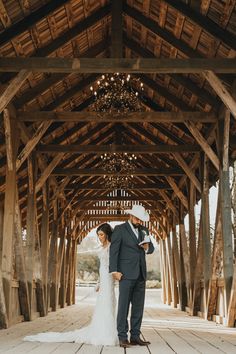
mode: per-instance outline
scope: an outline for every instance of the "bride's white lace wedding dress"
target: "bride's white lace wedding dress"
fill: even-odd
[[[75,342],[96,345],[114,345],[118,344],[118,339],[116,327],[116,317],[115,313],[116,303],[114,288],[114,281],[111,274],[109,272],[109,245],[108,247],[99,249],[98,254],[100,261],[100,267],[99,271],[100,275],[100,286],[97,298],[96,304],[91,323],[86,327],[76,330],[68,332],[51,332],[39,333],[35,335],[26,336],[23,340],[28,341],[51,342]]]

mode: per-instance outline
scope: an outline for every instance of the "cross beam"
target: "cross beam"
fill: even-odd
[[[45,121],[49,120],[53,122],[63,121],[68,122],[81,122],[79,121],[88,122],[112,122],[116,123],[131,122],[157,122],[161,123],[170,122],[180,122],[189,121],[207,123],[217,123],[217,117],[211,113],[191,111],[165,112],[157,112],[153,111],[147,112],[140,112],[122,113],[116,114],[92,112],[73,112],[35,111],[19,111],[17,115],[17,120],[24,121]]]
[[[160,176],[173,175],[171,176],[178,175],[184,175],[186,174],[182,170],[177,168],[175,169],[169,168],[163,169],[165,168],[155,169],[149,168],[145,168],[143,169],[136,169],[132,172],[128,171],[124,172],[119,172],[119,175],[125,175],[146,176]],[[104,171],[103,169],[93,169],[95,170],[90,169],[68,168],[55,168],[53,172],[52,171],[52,175],[61,176],[78,176],[82,177],[83,176],[104,176]],[[105,174],[108,175],[115,175],[115,173],[113,172],[106,172]]]
[[[199,152],[200,150],[199,145],[169,145],[165,144],[153,145],[117,145],[113,144],[109,145],[75,145],[77,144],[72,145],[66,144],[68,145],[60,145],[53,144],[49,145],[44,145],[38,146],[37,151],[40,152],[75,153],[89,154],[92,153],[96,154],[113,153],[123,152],[124,153],[137,153],[141,154],[152,153],[165,153],[186,152]]]
[[[201,73],[206,70],[210,70],[216,73],[235,73],[236,69],[236,58],[208,58],[207,60],[204,58],[193,58],[189,59],[169,58],[162,59],[156,58],[149,58],[147,59],[141,58],[75,58],[71,59],[67,58],[47,58],[31,57],[27,58],[19,57],[0,57],[0,72],[18,72],[22,70],[29,70],[35,72],[68,73],[112,73],[116,72],[135,73]]]

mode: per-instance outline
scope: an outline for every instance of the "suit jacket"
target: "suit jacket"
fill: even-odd
[[[138,279],[141,270],[144,279],[146,279],[146,260],[145,258],[146,254],[143,248],[139,247],[138,244],[140,240],[138,240],[129,223],[127,222],[122,224],[115,227],[112,236],[110,248],[109,272],[115,272],[117,271],[122,273],[124,279]],[[143,240],[146,234],[150,234],[149,233],[148,229],[142,226],[139,231],[141,240]],[[153,253],[154,249],[152,242],[150,242],[148,252],[146,253],[150,254]]]

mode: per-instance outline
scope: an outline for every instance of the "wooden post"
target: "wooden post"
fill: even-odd
[[[8,320],[7,316],[5,299],[3,287],[2,274],[2,265],[0,262],[0,328],[7,328],[8,326]],[[3,230],[4,210],[4,201],[2,200],[0,200],[0,259],[2,259],[2,252],[3,234]]]
[[[221,157],[221,164],[219,176],[220,205],[222,226],[223,250],[223,267],[224,279],[225,287],[224,285],[225,305],[225,313],[228,313],[229,302],[230,298],[232,282],[233,274],[233,256],[232,233],[231,210],[231,200],[229,178],[229,163],[228,159],[229,151],[229,140],[230,118],[230,112],[226,109],[224,117],[224,121],[220,119],[218,132],[219,134],[219,144],[222,148]]]
[[[217,298],[218,289],[217,288],[217,279],[221,276],[219,273],[221,269],[221,257],[223,250],[222,244],[221,219],[220,208],[219,191],[218,194],[218,198],[215,223],[214,237],[214,241],[212,255],[212,259],[211,263],[212,265],[211,276],[209,286],[208,296],[207,309],[207,318],[208,320],[212,320],[212,316],[216,314]]]
[[[178,204],[180,205],[179,227],[179,239],[180,259],[181,275],[182,297],[182,306],[181,310],[185,312],[187,306],[189,305],[189,288],[190,280],[189,282],[190,276],[189,257],[189,253],[187,245],[187,241],[186,237],[184,221],[183,216],[183,209],[182,204]]]
[[[36,213],[36,198],[35,191],[36,167],[35,162],[31,155],[28,159],[28,165],[29,187],[27,199],[27,222],[26,245],[26,273],[29,291],[30,307],[32,311],[33,289],[33,280],[35,260],[35,235]],[[29,317],[32,319],[32,312]]]
[[[163,246],[164,241],[162,238],[160,241],[160,262],[161,270],[162,288],[162,300],[165,305],[166,302],[166,280],[165,263],[164,257]]]
[[[48,272],[49,250],[49,207],[48,188],[48,184],[47,181],[43,187],[43,208],[41,224],[41,242],[42,264],[42,285],[44,289],[44,295],[46,306],[46,315],[48,312],[48,300],[50,288],[50,284],[48,282]]]
[[[71,295],[72,297],[72,304],[75,304],[75,298],[76,280],[76,275],[77,271],[76,266],[77,268],[77,243],[76,239],[73,239],[72,244],[72,255],[73,253],[72,260],[72,275],[73,273],[72,280],[73,278],[72,285]]]
[[[16,202],[15,233],[15,245],[14,243],[16,269],[17,275],[19,282],[19,301],[21,310],[21,314],[24,316],[24,320],[29,321],[31,318],[30,300],[29,295],[28,287],[26,270],[25,263],[25,257],[23,247],[22,232],[22,228],[20,210],[18,199],[18,195],[16,198]]]
[[[6,310],[8,318],[8,325],[11,326],[12,314],[11,308],[12,294],[12,289],[11,285],[12,279],[13,246],[14,232],[15,213],[16,195],[16,158],[18,150],[19,136],[17,128],[13,121],[12,116],[14,114],[7,109],[3,111],[4,119],[6,141],[7,159],[5,191],[4,214],[3,227],[2,250],[2,271],[3,285],[6,304]]]
[[[235,325],[236,317],[236,264],[234,264],[234,273],[233,278],[231,291],[229,303],[227,319],[227,326],[232,327],[236,326]]]
[[[202,194],[201,203],[202,201],[201,208],[202,221],[201,228],[202,226],[203,249],[203,264],[204,286],[204,317],[207,318],[207,304],[209,284],[211,272],[211,254],[210,231],[209,208],[209,192],[208,171],[209,167],[208,166],[208,157],[204,153],[202,164],[203,164],[202,168],[203,172],[202,181]]]
[[[49,256],[49,281],[51,281],[51,291],[50,302],[52,309],[52,311],[56,311],[57,307],[57,280],[58,282],[57,276],[57,272],[58,252],[58,247],[57,243],[58,239],[58,222],[57,217],[58,213],[57,208],[57,203],[56,201],[54,208],[54,219],[52,223],[52,227],[51,238]]]
[[[189,183],[189,196],[188,200],[189,208],[188,206],[189,214],[189,248],[190,270],[190,291],[189,295],[190,297],[189,302],[190,312],[192,312],[193,299],[194,277],[195,270],[196,264],[196,227],[195,216],[195,212],[194,208],[196,203],[196,189],[191,180]]]
[[[175,217],[173,215],[172,228],[172,244],[174,261],[176,277],[177,277],[178,287],[178,300],[179,308],[182,308],[182,287],[180,286],[181,282],[180,262],[180,258],[178,246],[176,231]]]

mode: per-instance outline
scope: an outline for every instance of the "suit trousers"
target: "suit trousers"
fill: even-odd
[[[120,340],[126,340],[128,332],[128,316],[130,305],[131,304],[130,329],[130,338],[134,339],[139,337],[143,314],[145,297],[145,280],[143,277],[141,270],[140,269],[140,274],[138,279],[122,279],[119,283],[119,299],[118,303],[117,326],[118,336]]]

